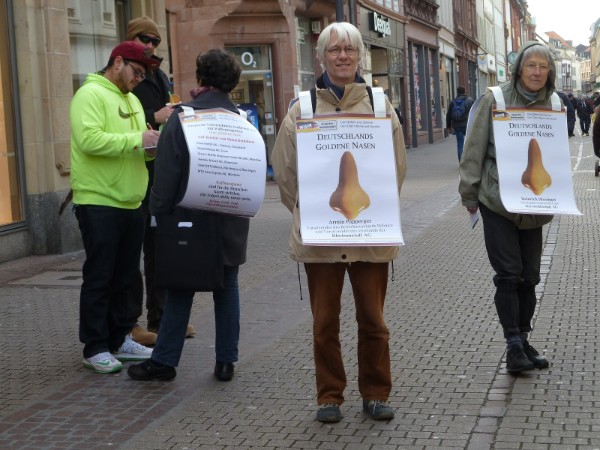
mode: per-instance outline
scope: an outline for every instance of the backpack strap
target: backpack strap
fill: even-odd
[[[550,98],[551,102],[552,110],[555,111],[561,111],[562,109],[561,102],[560,98],[556,92],[553,92]]]
[[[386,110],[385,95],[382,87],[376,87],[372,89],[367,85],[367,89],[370,95],[371,105],[375,115],[375,117],[386,117]]]
[[[300,102],[301,118],[304,119],[309,119],[313,118],[313,116],[315,109],[315,104],[312,98],[313,88],[309,91],[301,91],[299,94],[298,101]],[[312,107],[310,106],[312,102]]]
[[[496,109],[501,111],[505,111],[506,110],[506,106],[503,94],[501,88],[498,86],[494,86],[492,87],[488,87],[488,88],[492,93],[494,96],[496,103]]]

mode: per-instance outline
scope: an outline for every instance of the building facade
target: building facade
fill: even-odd
[[[70,147],[69,107],[73,94],[82,83],[87,73],[98,71],[107,64],[111,49],[124,38],[127,23],[133,16],[150,15],[160,26],[162,35],[167,36],[164,1],[124,0],[40,0],[35,2],[11,0],[0,1],[0,81],[0,262],[30,255],[60,253],[76,250],[82,247],[80,235],[74,215],[69,207],[59,216],[59,208],[69,191]],[[164,57],[163,65],[169,73],[168,46],[164,45],[158,48],[158,55]]]
[[[478,66],[477,59],[479,42],[477,36],[477,18],[476,4],[475,0],[453,0],[453,11],[458,79],[458,85],[465,87],[467,95],[476,98],[478,93],[477,80],[477,74]]]
[[[410,108],[411,146],[416,147],[420,145],[437,141],[444,137],[445,120],[442,116],[442,111],[440,101],[440,86],[438,34],[440,27],[437,22],[437,14],[438,4],[431,0],[405,0],[404,5],[406,14],[409,19],[406,32],[407,37],[409,96]]]
[[[42,0],[30,1],[6,0],[0,3],[0,150],[0,262],[29,255],[67,252],[82,248],[77,222],[70,208],[59,214],[59,208],[69,193],[70,157],[69,106],[73,95],[88,74],[104,68],[113,47],[124,38],[128,20],[148,14],[158,24],[163,40],[156,53],[164,59],[161,67],[172,79],[172,90],[187,101],[196,84],[195,65],[196,55],[213,47],[222,47],[234,53],[243,69],[240,83],[232,93],[232,98],[248,115],[263,137],[268,162],[278,129],[290,102],[300,91],[310,89],[323,71],[314,51],[318,35],[330,22],[340,18],[356,25],[365,41],[366,55],[361,64],[361,74],[369,84],[382,86],[394,107],[403,115],[406,146],[415,148],[444,138],[446,108],[460,85],[474,98],[486,85],[501,83],[509,62],[505,55],[515,52],[535,29],[523,0],[313,0]],[[590,87],[599,86],[597,30],[590,41]],[[491,30],[478,35],[478,15]],[[485,52],[486,73],[477,61]]]

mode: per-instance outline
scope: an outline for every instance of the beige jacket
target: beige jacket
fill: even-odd
[[[313,263],[318,262],[326,263],[362,261],[367,262],[385,262],[393,260],[398,254],[398,246],[337,247],[333,246],[304,246],[300,236],[299,202],[298,195],[296,145],[296,118],[300,116],[300,105],[297,101],[289,110],[280,128],[272,154],[272,164],[281,195],[281,201],[293,214],[292,230],[289,243],[291,258],[297,261]],[[373,113],[371,103],[364,83],[354,83],[346,86],[343,98],[339,100],[329,89],[317,89],[317,104],[315,114],[331,114],[339,110],[345,113]],[[406,154],[402,129],[391,104],[386,99],[387,111],[392,117],[393,143],[396,162],[397,184],[399,194],[406,172]]]

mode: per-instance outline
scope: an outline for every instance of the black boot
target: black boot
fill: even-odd
[[[539,369],[548,368],[549,364],[548,360],[542,356],[540,356],[539,352],[534,348],[526,341],[523,344],[523,349],[526,356],[533,364],[535,368]]]
[[[513,344],[507,347],[506,363],[506,367],[508,372],[512,373],[516,373],[524,371],[531,370],[535,368],[534,364],[530,361],[525,353],[522,345]]]

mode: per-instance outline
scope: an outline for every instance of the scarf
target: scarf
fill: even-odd
[[[326,70],[323,75],[323,79],[324,87],[333,91],[336,96],[340,99],[342,99],[345,91],[345,86],[340,87],[332,83]],[[364,82],[364,80],[359,76],[358,71],[355,75],[355,79],[354,82],[357,83]]]

